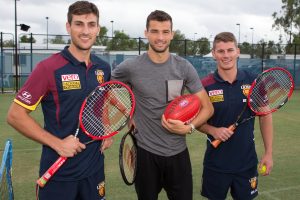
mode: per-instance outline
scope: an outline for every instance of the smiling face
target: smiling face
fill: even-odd
[[[230,70],[237,67],[237,61],[240,54],[240,50],[239,49],[234,42],[228,42],[218,41],[220,42],[216,42],[213,51],[212,49],[212,54],[215,59],[217,63],[218,70]]]
[[[100,30],[100,27],[98,23],[98,19],[96,15],[95,15],[91,13],[89,14],[78,15],[74,15],[73,14],[72,19],[71,23],[67,22],[66,26],[67,30],[71,37],[71,43],[70,48],[74,48],[78,50],[90,50],[92,46],[95,42],[98,34]]]
[[[149,42],[150,49],[157,53],[163,53],[167,51],[174,34],[172,30],[172,25],[170,21],[161,21],[151,20],[149,23],[148,28],[149,29],[145,30],[145,35]]]

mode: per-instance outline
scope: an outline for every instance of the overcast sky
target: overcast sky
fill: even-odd
[[[113,29],[123,31],[131,37],[144,37],[145,24],[148,14],[154,10],[163,10],[170,14],[173,18],[174,30],[179,30],[189,39],[205,37],[212,39],[218,33],[224,31],[232,31],[238,39],[239,32],[241,42],[248,41],[250,44],[252,40],[252,30],[249,28],[253,27],[253,37],[254,43],[262,39],[278,41],[280,32],[272,29],[273,20],[272,13],[281,11],[281,0],[202,0],[100,0],[91,0],[99,7],[100,13],[100,25],[109,28],[108,36],[111,36],[112,25],[111,21],[113,20]],[[17,14],[18,24],[26,24],[31,26],[30,32],[34,34],[46,34],[47,21],[45,17],[49,17],[48,24],[49,34],[67,34],[65,29],[66,15],[69,5],[75,1],[72,0],[17,0]],[[11,0],[0,0],[0,32],[14,33],[15,15],[15,1]],[[284,35],[283,40],[287,41]],[[20,29],[17,34],[21,34]],[[236,25],[239,22],[240,26]]]

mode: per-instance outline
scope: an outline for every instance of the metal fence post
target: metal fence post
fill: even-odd
[[[33,69],[33,35],[34,34],[30,33],[30,61],[31,73]],[[47,50],[48,48],[48,38],[47,40]]]
[[[264,65],[265,59],[264,61],[265,57],[265,54],[264,56],[265,52],[265,43],[262,43],[262,67],[261,72],[265,71],[264,70]]]
[[[4,66],[4,62],[3,57],[4,59],[3,50],[3,32],[1,32],[1,38],[0,42],[1,48],[1,92],[4,93],[4,84],[3,77],[4,79],[3,73],[4,69],[3,71]]]
[[[137,38],[139,39],[138,42],[139,40],[138,44],[138,46],[139,56],[141,53],[141,37]]]
[[[294,64],[293,69],[293,78],[295,82],[296,74],[296,59],[297,49],[297,45],[295,42],[294,47],[294,62],[293,66]]]
[[[187,39],[185,39],[184,42],[184,48],[185,46],[184,53],[185,58],[187,55]]]

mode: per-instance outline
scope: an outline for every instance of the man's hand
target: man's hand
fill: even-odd
[[[105,152],[103,151],[109,148],[113,143],[113,137],[109,137],[111,138],[107,138],[102,141],[102,144],[100,149],[101,153]]]
[[[55,149],[57,153],[61,156],[66,157],[72,157],[79,153],[86,148],[86,145],[80,142],[78,138],[77,138],[73,135],[69,135],[69,136],[65,138],[62,140],[61,141],[56,149]]]
[[[191,128],[191,126],[186,124],[179,120],[174,120],[170,119],[166,120],[164,115],[163,115],[161,120],[162,126],[170,132],[173,133],[181,135],[185,135],[189,133]]]

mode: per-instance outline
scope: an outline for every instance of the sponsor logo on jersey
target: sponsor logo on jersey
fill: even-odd
[[[95,71],[95,73],[97,80],[99,83],[100,84],[104,83],[104,72],[103,71],[98,69],[98,70]]]
[[[22,95],[25,99],[29,99],[28,100],[32,98],[32,96],[29,92],[25,91],[24,92],[23,90]]]
[[[209,97],[211,102],[213,103],[216,102],[220,102],[224,101],[224,99],[223,90],[221,89],[219,90],[212,90],[208,92]]]
[[[20,96],[20,93],[18,96],[19,99],[28,105],[32,104],[31,103],[32,96],[31,93],[30,93],[27,91],[22,91]]]
[[[209,91],[209,96],[223,95],[223,90],[221,89],[219,90],[213,90]]]
[[[79,76],[78,74],[64,74],[66,75],[61,75],[62,84],[63,90],[68,90],[81,89],[81,85],[80,81]]]

